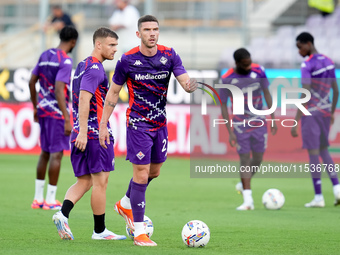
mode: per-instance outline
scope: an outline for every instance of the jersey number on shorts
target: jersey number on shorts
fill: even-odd
[[[164,140],[162,141],[163,145],[162,152],[167,151],[167,143],[166,139],[162,139]]]
[[[163,143],[162,153],[163,152],[165,152],[165,156],[167,156],[167,139],[163,139],[162,143]]]

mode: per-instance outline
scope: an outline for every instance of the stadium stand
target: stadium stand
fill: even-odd
[[[302,25],[285,25],[277,26],[276,30],[267,36],[256,36],[252,38],[246,48],[248,48],[252,54],[253,61],[260,63],[266,67],[273,68],[296,68],[301,62],[302,58],[297,54],[297,50],[295,44],[295,39],[298,34],[304,31],[310,32],[315,38],[315,43],[316,47],[320,53],[330,56],[335,62],[338,68],[340,65],[340,54],[337,46],[340,45],[340,31],[339,27],[340,21],[340,6],[332,14],[324,17],[320,14],[311,14]],[[220,66],[229,66],[233,64],[233,59],[224,57],[235,49],[229,48],[224,50],[223,57],[222,55]]]
[[[210,69],[230,67],[233,63],[231,53],[238,47],[246,46],[251,50],[254,60],[262,64],[266,67],[289,68],[294,68],[302,61],[296,52],[293,38],[302,31],[309,31],[315,35],[317,49],[326,54],[331,54],[334,60],[340,65],[340,59],[339,54],[336,50],[336,45],[339,45],[340,31],[337,26],[340,22],[340,13],[339,8],[331,15],[323,17],[315,10],[308,8],[306,0],[289,0],[290,5],[282,3],[276,7],[282,9],[276,11],[276,15],[271,15],[270,20],[263,20],[261,13],[265,6],[270,6],[278,0],[220,0],[214,1],[204,0],[152,0],[154,13],[160,20],[162,32],[160,43],[164,43],[175,48],[181,55],[188,68],[203,69]],[[41,52],[41,31],[38,26],[39,14],[38,1],[17,0],[15,5],[11,0],[2,0],[0,4],[0,35],[2,39],[0,45],[0,66],[14,69],[21,67],[31,67],[31,63],[36,61],[38,52]],[[62,5],[74,18],[82,17],[77,25],[81,33],[79,45],[80,52],[76,61],[80,61],[91,50],[91,34],[99,26],[108,25],[108,20],[114,8],[111,0],[64,0]],[[145,14],[145,4],[148,0],[135,0],[134,2],[141,14]],[[250,25],[244,25],[254,23],[267,23],[264,28],[254,28]],[[53,38],[48,37],[46,41],[46,48],[53,46]],[[50,4],[58,3],[58,0],[49,0]],[[209,46],[209,51],[201,50]],[[22,59],[19,64],[18,58]],[[256,21],[255,16],[259,16]]]

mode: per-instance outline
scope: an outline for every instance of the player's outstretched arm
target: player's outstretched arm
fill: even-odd
[[[105,143],[105,141],[109,144],[110,144],[110,140],[109,133],[107,129],[107,124],[112,113],[118,101],[119,97],[119,93],[122,87],[121,85],[118,85],[113,82],[111,86],[108,91],[104,104],[104,106],[101,120],[99,130],[99,141],[101,146],[106,149],[107,147]]]
[[[76,139],[75,144],[75,145],[79,150],[84,151],[86,147],[87,143],[88,120],[89,114],[90,105],[90,101],[93,95],[90,92],[83,90],[80,91],[79,100],[79,133]]]
[[[190,79],[189,75],[186,73],[185,73],[176,77],[176,78],[180,84],[186,92],[191,93],[195,91],[197,89],[198,85],[196,79]]]
[[[272,107],[272,98],[268,88],[264,88],[263,91],[264,97],[268,107],[270,110]],[[271,127],[271,131],[272,135],[275,135],[277,132],[277,126],[275,122],[276,121],[273,121]],[[276,119],[275,118],[275,114],[273,112],[271,115],[272,120]]]
[[[236,136],[231,128],[230,124],[230,119],[227,106],[226,104],[222,104],[221,107],[221,109],[222,117],[227,121],[226,125],[229,135],[229,142],[232,147],[235,147],[237,145],[237,141]]]
[[[31,98],[31,101],[33,105],[34,115],[34,121],[37,122],[38,122],[37,111],[37,98],[35,85],[37,82],[39,77],[36,75],[32,74],[29,82],[29,86]]]
[[[55,94],[59,109],[60,109],[63,115],[65,123],[64,126],[64,134],[67,136],[71,135],[72,127],[70,120],[70,116],[67,110],[66,101],[64,92],[66,85],[65,83],[60,81],[56,81],[55,86]]]

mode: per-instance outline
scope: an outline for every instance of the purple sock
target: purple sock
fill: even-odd
[[[131,181],[131,186],[130,199],[134,222],[143,222],[144,220],[145,206],[145,194],[147,186],[147,184],[141,184]]]
[[[126,194],[127,197],[130,198],[131,188],[131,183],[133,182],[133,178],[131,178],[128,188]],[[149,185],[149,183],[154,179],[152,178],[148,178],[148,182],[147,185]]]
[[[132,180],[130,180],[128,188],[126,194],[127,197],[130,198],[131,188],[131,183],[133,182],[133,178],[130,179]]]
[[[324,164],[327,164],[327,170],[329,177],[330,178],[333,185],[333,186],[339,184],[337,173],[334,170],[334,162],[331,157],[329,152],[328,149],[325,149],[320,151],[320,155],[322,159]]]
[[[319,157],[319,155],[313,155],[309,154],[309,161],[311,174],[313,182],[315,194],[318,195],[318,194],[322,194],[321,187],[321,172],[316,171],[318,164],[320,164]],[[310,166],[315,165],[312,167]]]

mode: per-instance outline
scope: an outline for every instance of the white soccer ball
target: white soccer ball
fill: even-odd
[[[150,237],[152,236],[154,229],[153,224],[151,220],[148,216],[144,215],[144,227],[146,231],[147,236]],[[128,236],[129,236],[131,240],[134,240],[134,230],[133,230],[126,225],[126,232]]]
[[[210,239],[210,231],[207,225],[203,222],[199,220],[192,220],[185,224],[182,230],[181,236],[184,243],[189,247],[202,247],[206,246]]]
[[[275,209],[279,209],[284,205],[285,199],[284,195],[283,194],[280,190],[276,189],[269,189],[263,194],[262,198],[262,202],[266,209],[275,210]]]

